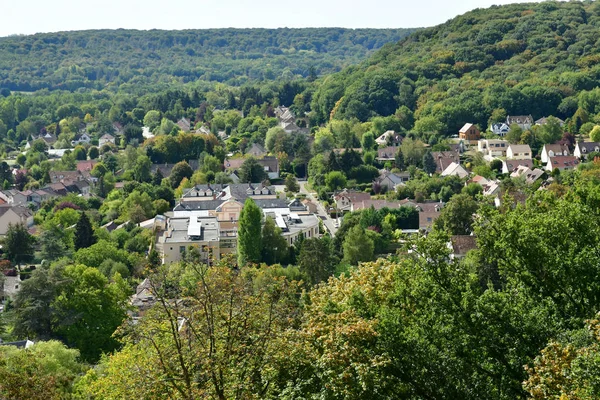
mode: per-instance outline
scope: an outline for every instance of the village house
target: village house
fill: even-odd
[[[392,130],[388,130],[374,140],[379,146],[394,147],[398,148],[401,144],[403,139],[400,134]]]
[[[466,141],[473,142],[478,141],[481,137],[481,135],[479,129],[474,125],[470,123],[466,123],[459,131],[459,138]]]
[[[457,176],[461,178],[465,178],[469,176],[469,172],[464,169],[459,163],[453,162],[452,162],[445,170],[441,172],[441,176]]]
[[[397,189],[397,187],[404,185],[410,178],[410,174],[408,172],[400,173],[392,173],[386,171],[380,176],[376,182],[380,185],[381,188],[385,188],[386,191],[393,191]]]
[[[526,184],[532,184],[539,179],[545,174],[545,171],[536,168],[532,170],[526,166],[522,165],[518,167],[510,174],[511,178],[519,178],[524,177]]]
[[[27,200],[27,196],[21,192],[15,189],[9,189],[5,190],[0,190],[0,199],[4,200],[9,206],[18,205],[22,205],[26,204]]]
[[[476,238],[474,236],[466,235],[453,235],[450,240],[448,246],[451,251],[450,258],[457,260],[466,257],[468,252],[477,248]]]
[[[387,147],[378,149],[377,151],[378,153],[377,160],[383,162],[390,161],[394,161],[395,159],[395,154],[397,153],[398,149],[398,148],[393,146],[389,146]]]
[[[246,151],[246,155],[251,156],[258,158],[260,158],[267,155],[267,151],[266,150],[263,146],[258,143],[253,143]]]
[[[75,139],[71,141],[71,145],[74,146],[84,144],[89,144],[91,141],[91,137],[85,132],[75,137]]]
[[[183,131],[186,132],[190,132],[191,126],[191,121],[186,118],[181,118],[177,123],[176,125]]]
[[[20,290],[22,281],[19,273],[16,268],[3,271],[2,294],[1,299],[5,300],[9,299],[14,300],[15,297]],[[14,346],[20,347],[18,342],[12,342]],[[4,343],[0,342],[0,345],[11,345],[11,343]],[[24,347],[30,347],[33,343],[28,340],[26,341],[32,344]]]
[[[529,159],[521,159],[515,160],[509,159],[511,160],[503,160],[502,163],[502,173],[505,174],[511,173],[517,169],[518,168],[522,166],[529,168],[533,168],[533,160]]]
[[[361,210],[363,209],[372,208],[376,210],[379,210],[384,208],[395,209],[406,205],[400,201],[391,201],[379,199],[374,200],[373,199],[369,200],[363,200],[352,204],[352,212]]]
[[[565,144],[555,143],[557,144],[545,144],[542,149],[541,154],[541,160],[543,164],[547,164],[550,157],[561,156],[569,156],[570,152],[568,146]]]
[[[27,227],[31,227],[34,223],[32,211],[28,208],[23,206],[18,205],[16,206],[2,205],[0,208],[0,238],[4,237],[8,230],[9,224],[12,225],[21,224]]]
[[[362,192],[345,189],[340,192],[336,193],[332,196],[334,201],[335,201],[337,210],[341,212],[346,212],[351,211],[353,203],[356,203],[365,200],[370,200],[371,197],[369,193]]]
[[[278,119],[279,125],[286,133],[292,134],[296,133],[307,134],[311,133],[309,129],[304,127],[304,128],[299,127],[296,123],[297,119],[293,112],[289,108],[282,106],[280,106],[275,109],[275,114]],[[306,123],[306,119],[298,119],[304,124]]]
[[[220,260],[218,224],[217,219],[213,217],[202,217],[194,215],[187,216],[168,218],[166,229],[159,234],[157,239],[156,248],[160,255],[163,264],[167,264],[181,260],[185,252],[193,248],[198,252],[201,261],[208,264],[213,260]]]
[[[303,203],[306,208],[306,212],[312,214],[317,214],[318,212],[318,208],[316,204],[312,201],[310,199],[306,198],[307,199],[302,200],[302,205]]]
[[[482,186],[483,190],[482,192],[483,196],[496,196],[500,191],[501,190],[500,183],[497,179],[493,181],[489,181],[484,185]]]
[[[441,151],[439,152],[433,152],[431,153],[436,164],[436,172],[440,173],[444,171],[449,165],[453,163],[460,163],[460,156],[457,152],[451,151]]]
[[[489,130],[493,133],[499,136],[503,137],[510,131],[510,127],[505,123],[494,123],[496,124],[491,124]]]
[[[543,117],[535,121],[535,125],[540,126],[546,125],[548,123],[548,119],[547,117]],[[565,121],[559,118],[553,117],[554,118],[555,118],[561,127],[565,125]]]
[[[277,158],[273,156],[266,156],[260,159],[257,159],[258,164],[262,166],[269,179],[279,179],[279,166]],[[224,164],[224,168],[228,171],[233,172],[238,170],[246,160],[245,158],[235,158],[233,159],[225,159]]]
[[[86,173],[88,173],[88,174],[92,171],[94,167],[99,162],[96,160],[79,160],[81,161],[77,161],[76,167],[77,171],[78,171],[84,174],[85,177]]]
[[[509,127],[514,124],[518,125],[522,130],[530,130],[533,124],[533,117],[530,115],[510,116],[510,114],[507,118],[506,123]]]
[[[176,164],[170,163],[166,163],[162,164],[151,164],[151,173],[154,174],[159,170],[164,178],[168,178],[171,174],[172,171]],[[188,165],[195,171],[199,168],[199,164],[198,160],[187,160]]]
[[[74,182],[78,181],[82,181],[86,179],[83,172],[78,170],[74,171],[53,171],[49,171],[50,182],[53,183],[65,183],[65,184]]]
[[[482,186],[486,185],[488,183],[488,179],[485,178],[485,177],[478,175],[476,175],[468,180],[467,184],[470,183],[474,183],[479,185]]]
[[[99,146],[101,147],[107,144],[115,144],[115,137],[107,133],[106,133],[99,138]]]
[[[116,135],[123,135],[124,133],[124,128],[121,123],[117,122],[115,122],[112,124],[114,131],[113,133]]]
[[[549,159],[545,166],[546,171],[552,171],[557,168],[559,171],[570,170],[575,169],[579,163],[579,159],[574,156],[555,156],[553,157],[549,157]]]
[[[486,159],[490,160],[494,158],[501,157],[506,157],[506,152],[509,144],[507,141],[495,139],[482,139],[478,141],[478,151],[482,153]]]
[[[530,146],[526,144],[524,145],[510,144],[507,149],[506,156],[508,159],[519,160],[527,160],[532,159],[532,152]]]
[[[56,136],[52,135],[52,134],[48,132],[43,136],[38,137],[45,141],[46,145],[50,148],[55,144],[57,140]]]
[[[435,221],[440,215],[444,204],[440,202],[429,202],[427,203],[417,203],[416,207],[419,212],[419,230],[428,232],[432,228]],[[409,203],[404,205],[410,205]]]
[[[134,321],[140,317],[156,303],[156,298],[153,292],[153,289],[150,281],[147,277],[145,280],[136,287],[136,292],[130,298],[130,304],[133,309],[128,312]]]
[[[587,159],[589,153],[596,152],[600,152],[600,142],[577,142],[574,150],[573,155],[581,159]]]

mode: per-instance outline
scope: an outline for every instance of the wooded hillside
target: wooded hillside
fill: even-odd
[[[220,29],[175,31],[97,30],[51,33],[0,38],[0,87],[21,91],[31,91],[45,88],[73,90],[83,87],[100,89],[109,84],[144,84],[162,82],[188,82],[196,80],[217,81],[237,85],[250,81],[314,76],[338,71],[344,67],[361,61],[375,50],[390,42],[397,42],[415,29],[366,29],[316,28],[312,29]]]
[[[355,117],[363,122],[376,115],[386,116],[394,114],[402,106],[415,112],[416,123],[415,128],[418,132],[436,131],[454,135],[465,122],[477,123],[483,128],[493,119],[495,123],[508,115],[531,115],[535,118],[552,115],[565,119],[572,116],[582,101],[577,95],[583,91],[592,89],[600,85],[600,42],[598,42],[600,22],[600,3],[589,2],[548,2],[511,5],[474,10],[438,26],[417,32],[394,45],[385,46],[367,61],[326,78],[313,98],[313,108],[321,122],[327,120],[333,109],[335,118],[348,119]]]

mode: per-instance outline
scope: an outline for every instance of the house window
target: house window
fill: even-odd
[[[179,248],[179,252],[182,253],[186,252],[185,251],[185,246],[180,246]]]

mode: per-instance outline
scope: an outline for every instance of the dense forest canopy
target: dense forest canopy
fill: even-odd
[[[389,116],[404,106],[415,112],[417,131],[436,131],[454,135],[465,122],[478,123],[483,129],[493,119],[499,120],[507,115],[523,115],[532,114],[534,118],[550,115],[566,118],[571,117],[578,107],[577,93],[595,88],[600,82],[600,46],[598,31],[600,24],[600,3],[588,1],[584,2],[550,2],[518,4],[474,10],[438,26],[418,31],[394,45],[386,46],[360,65],[350,67],[339,73],[326,77],[313,99],[313,108],[320,121],[326,121],[332,113],[338,119],[358,118],[361,122],[378,115]]]
[[[123,83],[142,84],[162,82],[188,82],[198,80],[214,81],[237,85],[250,81],[328,74],[363,60],[367,56],[387,43],[398,41],[416,29],[367,29],[315,28],[311,29],[219,29],[174,31],[98,30],[52,33],[0,38],[0,86],[16,91],[32,91],[44,88],[74,90],[83,87],[99,89],[110,83],[119,84]]]

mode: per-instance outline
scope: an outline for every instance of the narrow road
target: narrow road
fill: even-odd
[[[329,214],[326,211],[322,204],[318,199],[317,193],[310,193],[306,188],[307,181],[303,181],[299,180],[298,182],[300,187],[300,193],[302,193],[317,206],[317,213],[318,217],[322,220],[325,227],[329,232],[331,236],[334,236],[337,231],[335,224],[335,219],[330,218]]]

